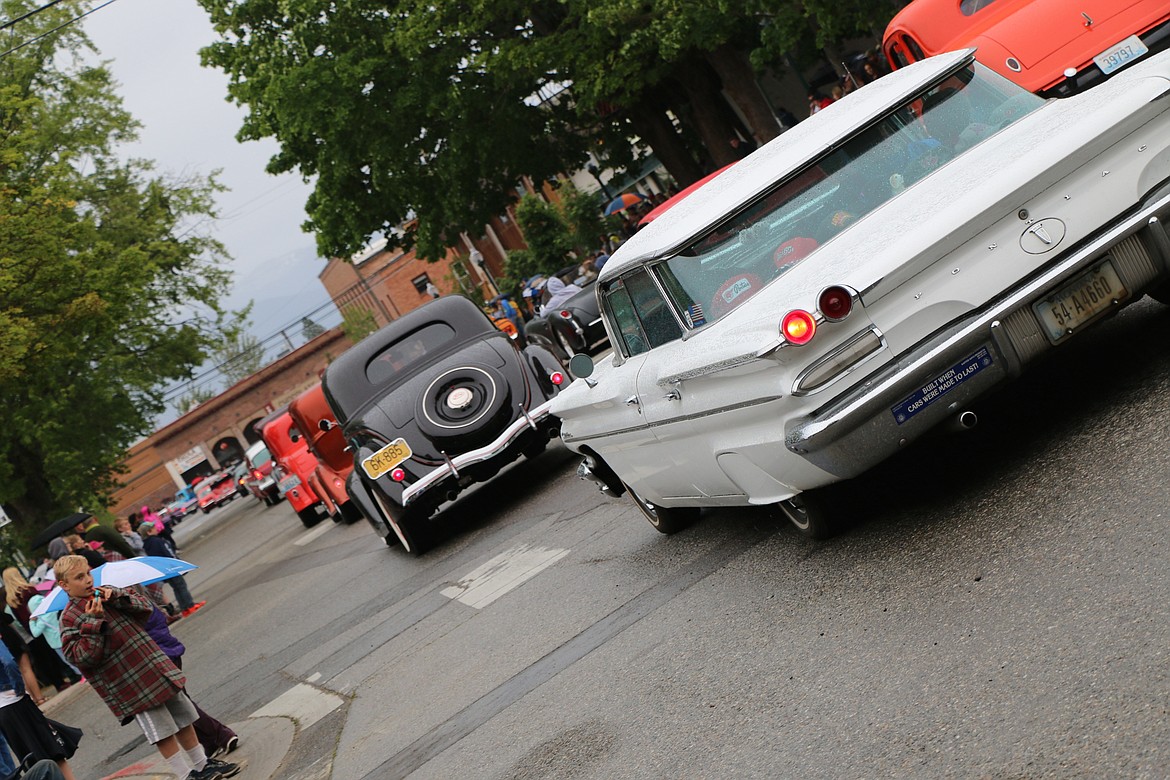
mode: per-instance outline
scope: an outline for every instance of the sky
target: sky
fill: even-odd
[[[262,340],[286,328],[295,345],[300,346],[300,318],[330,301],[317,276],[325,265],[316,252],[313,237],[299,229],[306,217],[303,207],[311,188],[295,174],[272,176],[263,169],[278,145],[272,140],[242,144],[235,139],[246,111],[226,101],[228,77],[221,71],[200,66],[198,51],[216,38],[206,13],[194,0],[119,0],[86,16],[82,24],[115,77],[124,106],[142,125],[139,142],[125,149],[126,155],[154,160],[159,173],[206,175],[220,169],[219,181],[229,189],[216,199],[220,218],[210,230],[231,255],[232,287],[225,299],[226,307],[237,310],[254,300],[250,332]],[[313,318],[324,326],[337,325],[340,318],[332,308]]]

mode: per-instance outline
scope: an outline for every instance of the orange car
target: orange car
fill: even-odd
[[[290,403],[288,410],[296,426],[305,438],[305,442],[318,462],[308,483],[323,502],[327,513],[336,521],[353,522],[363,517],[361,511],[350,499],[346,486],[346,481],[354,466],[352,454],[332,411],[327,404],[320,382],[303,393]]]
[[[1045,97],[1065,97],[1092,86],[1133,61],[1170,47],[1170,4],[1162,0],[1016,0],[915,0],[894,17],[885,33],[882,46],[893,69],[942,52],[974,47],[979,61],[1028,90]]]

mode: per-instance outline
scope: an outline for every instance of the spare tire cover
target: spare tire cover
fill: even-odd
[[[467,364],[444,371],[430,382],[419,398],[416,420],[421,431],[429,437],[449,439],[462,437],[494,426],[510,401],[510,386],[502,374],[493,367],[480,364]]]

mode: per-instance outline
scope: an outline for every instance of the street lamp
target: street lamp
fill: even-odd
[[[601,188],[607,202],[613,199],[606,187],[600,175],[600,171],[597,165],[591,162],[587,164],[586,169],[596,180]]]
[[[473,247],[469,253],[469,258],[474,265],[482,272],[487,279],[496,296],[500,295],[500,290],[490,270],[486,265],[484,257],[480,251]]]

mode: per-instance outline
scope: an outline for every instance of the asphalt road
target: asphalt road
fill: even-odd
[[[928,439],[842,489],[838,497],[853,527],[827,543],[806,542],[768,510],[705,511],[698,525],[674,537],[659,536],[626,501],[613,502],[573,476],[576,459],[559,445],[501,475],[448,510],[449,538],[419,559],[385,547],[364,524],[304,530],[289,507],[239,502],[179,531],[185,557],[201,566],[188,580],[209,606],[174,629],[185,643],[192,695],[227,722],[284,712],[299,731],[276,777],[287,778],[808,778],[963,777],[1010,778],[1161,778],[1170,776],[1170,595],[1167,497],[1170,312],[1145,302],[1072,343],[1006,391],[975,408],[982,423],[973,432]],[[121,729],[89,690],[57,707],[53,716],[88,732],[75,763],[79,777],[103,777],[149,752],[132,725]]]

